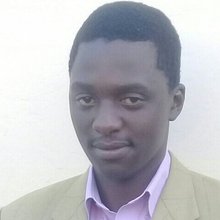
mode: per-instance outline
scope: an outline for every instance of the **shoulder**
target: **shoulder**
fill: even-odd
[[[218,196],[220,192],[220,181],[193,171],[185,167],[175,158],[173,154],[171,154],[172,162],[171,171],[176,174],[179,173],[177,174],[181,173],[181,175],[184,175],[188,177],[188,179],[190,179],[194,187],[195,191],[195,193],[200,193],[201,189],[204,193],[205,192],[209,195],[207,196],[212,196],[214,192],[217,193]],[[177,177],[179,177],[178,174]]]
[[[9,220],[16,219],[33,220],[42,219],[42,216],[44,216],[57,205],[58,202],[65,196],[70,194],[75,197],[79,198],[84,196],[85,189],[87,177],[87,173],[81,175],[59,182],[33,192],[28,194],[12,203],[5,207],[1,211],[1,220]]]
[[[220,208],[219,210],[220,204],[220,181],[211,178],[191,171],[190,172],[192,178],[192,182],[194,187],[195,197],[197,202],[198,208],[203,215],[205,216],[204,219],[220,219]]]
[[[201,218],[204,219],[220,219],[220,212],[219,208],[220,204],[220,181],[192,171],[186,168],[172,155],[172,162],[173,162],[171,167],[172,179],[172,188],[176,187],[180,188],[179,190],[175,189],[178,191],[184,192],[185,196],[188,192],[188,195],[191,195],[191,198],[194,198],[201,216],[209,216],[206,218]],[[215,217],[218,216],[218,218]]]
[[[218,202],[219,206],[220,204],[220,181],[195,172],[191,171],[189,171],[192,178],[193,186],[194,184],[195,193],[198,195],[203,195],[204,199],[207,199],[209,202],[214,201]]]

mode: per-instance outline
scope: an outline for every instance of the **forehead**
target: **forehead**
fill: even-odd
[[[106,64],[112,64],[112,63],[120,65],[127,64],[123,66],[131,67],[131,63],[132,65],[136,60],[139,66],[150,64],[156,67],[157,61],[157,51],[156,47],[154,43],[150,41],[129,41],[119,40],[109,41],[102,39],[97,39],[90,42],[84,42],[79,45],[78,52],[74,64],[75,67],[82,63],[85,68],[89,65],[91,67],[94,63]]]
[[[167,81],[165,76],[163,72],[157,68],[157,49],[153,42],[147,41],[142,41],[134,42],[119,40],[111,41],[109,42],[102,39],[99,39],[94,41],[80,44],[78,51],[73,67],[71,71],[71,81],[72,83],[76,81],[94,84],[99,82],[99,84],[105,84],[105,86],[112,84],[119,84],[124,85],[132,83],[141,83],[146,82],[149,84],[154,82],[158,80],[158,76],[161,80]]]

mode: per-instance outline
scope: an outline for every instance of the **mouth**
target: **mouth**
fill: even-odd
[[[104,160],[118,160],[124,158],[129,152],[131,148],[130,142],[126,141],[118,140],[96,140],[98,141],[94,141],[92,145],[93,149],[98,157]]]

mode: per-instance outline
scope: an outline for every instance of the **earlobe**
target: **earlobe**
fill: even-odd
[[[170,121],[174,121],[177,118],[181,111],[182,110],[185,98],[185,86],[182,84],[177,85],[173,90],[172,93],[171,107],[170,111],[170,115],[169,119]]]

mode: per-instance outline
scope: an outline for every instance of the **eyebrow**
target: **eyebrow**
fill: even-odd
[[[119,85],[115,85],[115,92],[118,93],[122,94],[124,93],[135,92],[144,94],[148,94],[150,93],[149,88],[140,83],[130,83],[132,84]],[[70,85],[71,90],[75,91],[79,90],[83,90],[91,92],[95,91],[95,89],[93,85],[87,83],[79,82],[75,82]]]
[[[85,83],[79,82],[75,82],[71,84],[70,87],[72,91],[83,90],[90,91],[94,91],[94,87],[92,85]]]

